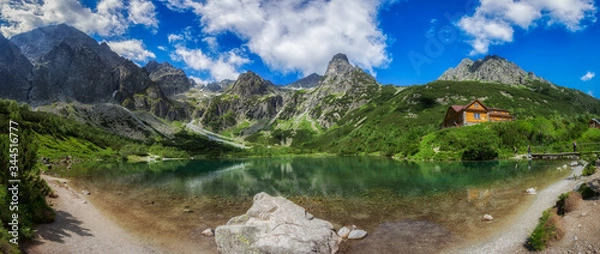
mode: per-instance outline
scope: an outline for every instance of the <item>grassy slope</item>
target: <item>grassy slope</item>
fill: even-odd
[[[582,132],[589,115],[597,115],[600,111],[600,101],[579,91],[571,89],[535,82],[528,86],[519,87],[490,83],[468,82],[437,81],[424,85],[408,87],[397,94],[393,89],[386,89],[374,95],[372,102],[350,113],[325,133],[314,137],[299,148],[343,154],[357,154],[380,153],[388,155],[412,156],[423,150],[424,146],[421,142],[438,130],[448,107],[455,104],[464,105],[478,97],[486,106],[508,109],[519,120],[535,127],[551,126],[552,131],[574,130],[574,135],[552,133],[552,138],[545,140],[536,140],[536,135],[526,133],[527,142],[514,145],[520,148],[531,141],[541,145],[559,141],[564,142],[570,138],[577,138]],[[462,128],[445,132],[462,132],[470,128]],[[426,158],[433,155],[422,154],[417,158]],[[502,136],[501,129],[494,133]]]

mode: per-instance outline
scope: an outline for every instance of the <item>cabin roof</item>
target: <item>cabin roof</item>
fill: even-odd
[[[593,121],[597,123],[598,124],[600,124],[600,120],[596,119],[597,118],[592,118],[590,121],[590,122]]]

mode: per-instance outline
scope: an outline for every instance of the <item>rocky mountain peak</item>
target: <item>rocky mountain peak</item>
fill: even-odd
[[[317,86],[322,77],[322,76],[316,73],[313,73],[301,79],[287,85],[289,87],[297,89],[309,89]]]
[[[340,76],[348,73],[353,71],[356,68],[350,64],[348,59],[346,55],[344,54],[339,53],[335,55],[329,63],[327,69],[325,73],[325,76]]]
[[[192,80],[188,78],[184,71],[173,66],[167,62],[161,63],[151,60],[144,68],[149,74],[150,79],[160,86],[164,93],[168,96],[186,91],[193,87],[196,83]]]
[[[440,76],[438,80],[467,81],[474,81],[493,82],[512,85],[527,85],[533,81],[540,81],[546,83],[550,82],[538,77],[531,72],[527,72],[514,63],[509,61],[502,57],[495,55],[489,55],[481,59],[474,61],[467,58],[463,59],[457,67],[449,69]]]
[[[212,82],[207,84],[200,87],[200,91],[201,90],[209,92],[217,92],[219,93],[224,91],[231,85],[235,83],[235,80],[225,79],[224,80],[217,82]]]
[[[19,46],[24,55],[31,61],[35,61],[52,50],[56,46],[62,42],[66,42],[69,46],[74,47],[82,45],[86,45],[91,48],[99,48],[98,43],[92,38],[83,32],[65,24],[60,24],[58,25],[52,25],[35,29],[29,32],[16,35],[10,39],[14,43]]]
[[[271,90],[272,83],[265,80],[255,73],[251,71],[246,71],[248,72],[240,74],[237,80],[226,92],[243,97],[248,97],[256,95],[263,95],[268,94]]]

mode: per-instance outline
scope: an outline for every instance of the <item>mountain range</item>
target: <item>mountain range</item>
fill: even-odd
[[[8,39],[0,35],[0,85],[1,97],[27,103],[40,109],[101,128],[120,135],[142,140],[158,136],[170,137],[177,129],[175,122],[188,122],[203,130],[224,135],[233,139],[268,145],[292,146],[321,151],[361,142],[368,146],[370,140],[386,140],[385,134],[401,136],[415,127],[437,127],[447,107],[454,104],[465,104],[476,98],[495,107],[509,109],[518,119],[539,115],[600,114],[600,101],[582,92],[556,85],[499,56],[488,56],[479,60],[464,59],[454,68],[450,68],[435,81],[424,85],[405,87],[379,84],[375,78],[363,70],[351,64],[346,55],[338,54],[333,57],[323,75],[313,74],[285,86],[278,86],[251,71],[241,74],[237,80],[225,80],[199,86],[181,70],[169,64],[152,61],[141,67],[117,54],[105,43],[99,43],[81,31],[66,25],[54,25],[36,29]],[[377,151],[384,148],[371,147]]]

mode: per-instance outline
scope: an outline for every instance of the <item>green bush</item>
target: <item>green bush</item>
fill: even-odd
[[[557,241],[564,236],[564,230],[562,227],[559,216],[556,214],[554,209],[549,209],[544,211],[542,216],[539,220],[538,224],[528,239],[526,246],[529,250],[539,251],[545,249],[547,245],[550,241]]]
[[[595,165],[593,164],[595,163],[589,163],[584,169],[582,172],[582,175],[585,176],[590,176],[596,173],[597,170]]]
[[[577,191],[580,193],[583,199],[589,199],[598,195],[587,183],[585,183],[581,185]]]

